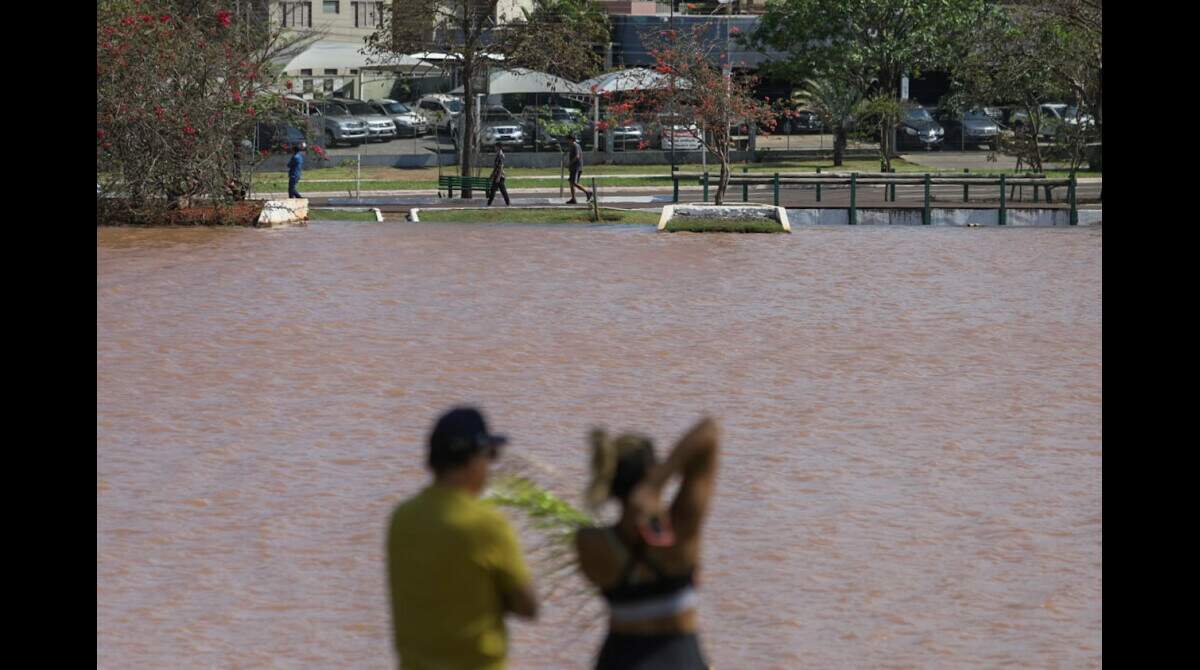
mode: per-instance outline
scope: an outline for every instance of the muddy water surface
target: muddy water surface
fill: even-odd
[[[716,668],[1099,667],[1101,658],[1101,229],[802,228],[788,235],[669,235],[638,227],[549,227],[320,223],[298,230],[98,230],[98,665],[107,668],[245,667],[394,668],[382,559],[384,523],[391,507],[423,486],[423,437],[436,413],[457,402],[478,402],[555,489],[577,501],[585,479],[585,436],[592,423],[647,432],[667,444],[705,410],[719,417],[725,430],[718,495],[706,533],[700,612],[703,642]],[[599,643],[598,606],[574,615],[572,597],[550,600],[540,623],[513,625],[512,668],[585,668]]]

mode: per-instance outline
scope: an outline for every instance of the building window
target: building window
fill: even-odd
[[[335,68],[328,68],[324,69],[324,74],[327,75],[337,75],[338,73],[337,69]]]
[[[312,2],[281,2],[282,16],[282,25],[285,27],[312,27]]]
[[[340,2],[337,0],[324,0],[323,5],[323,9],[324,13],[329,13],[336,14],[340,13]]]
[[[312,69],[301,69],[300,74],[308,76],[313,74],[313,73]]]
[[[304,79],[303,81],[302,92],[307,93],[312,93],[313,89],[313,79]]]
[[[351,2],[355,15],[355,27],[363,28],[372,27],[382,27],[382,2]]]
[[[327,78],[323,80],[323,88],[326,93],[332,93],[334,90],[334,80]]]
[[[349,71],[351,75],[357,75],[359,71],[357,70],[359,69],[350,69]]]

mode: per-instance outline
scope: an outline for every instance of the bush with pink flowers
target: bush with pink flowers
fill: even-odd
[[[248,190],[242,178],[243,165],[263,159],[252,150],[255,125],[262,116],[284,114],[282,99],[269,88],[275,76],[270,59],[287,45],[278,30],[253,12],[265,12],[267,6],[229,0],[100,0],[97,10],[97,173],[106,197],[98,198],[98,220],[107,222],[150,223],[170,209],[243,200]]]

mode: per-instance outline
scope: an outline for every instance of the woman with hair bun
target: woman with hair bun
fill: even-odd
[[[621,503],[621,516],[615,526],[581,529],[575,537],[582,573],[599,589],[609,605],[609,632],[598,655],[596,670],[655,670],[661,668],[687,670],[707,668],[696,632],[696,575],[700,553],[700,531],[709,506],[716,472],[718,426],[711,418],[704,418],[682,437],[665,461],[657,461],[651,440],[640,435],[626,434],[613,438],[598,429],[592,432],[592,481],[587,492],[587,502],[595,510],[611,498]],[[683,478],[670,507],[664,510],[660,497],[665,486],[677,474]]]

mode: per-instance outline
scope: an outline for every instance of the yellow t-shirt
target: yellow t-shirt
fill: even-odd
[[[508,642],[500,595],[530,583],[530,575],[512,527],[498,511],[461,489],[432,485],[394,509],[388,528],[387,555],[395,644],[403,670],[498,670],[504,668]]]

